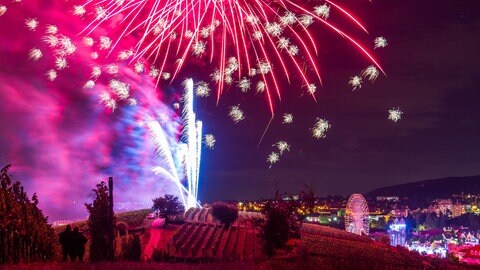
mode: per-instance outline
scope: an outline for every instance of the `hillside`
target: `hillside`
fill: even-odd
[[[422,206],[423,204],[427,204],[432,200],[438,198],[446,198],[453,194],[467,193],[474,194],[480,194],[480,175],[475,176],[459,177],[450,177],[438,179],[425,180],[398,185],[384,187],[373,190],[367,193],[365,197],[373,199],[379,196],[391,196],[408,197],[408,202],[417,205]]]

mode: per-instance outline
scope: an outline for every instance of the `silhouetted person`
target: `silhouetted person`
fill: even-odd
[[[87,238],[80,232],[78,227],[75,227],[72,234],[72,250],[71,261],[74,262],[78,256],[79,262],[83,262],[83,259],[85,251],[85,245],[87,241]]]
[[[72,257],[72,235],[73,233],[70,225],[67,225],[64,231],[60,233],[59,237],[59,241],[62,247],[62,250],[63,262],[66,262],[68,256],[70,256],[71,259]]]

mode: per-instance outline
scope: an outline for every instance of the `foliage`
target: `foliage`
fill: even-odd
[[[103,181],[99,184],[97,184],[97,188],[93,190],[95,198],[92,204],[85,204],[86,207],[90,214],[88,222],[91,237],[90,254],[90,261],[95,262],[113,259],[112,244],[113,229],[114,222],[110,215],[109,194],[107,184]]]
[[[262,237],[265,243],[265,251],[270,258],[274,254],[276,249],[284,248],[288,240],[289,233],[290,227],[290,223],[289,218],[290,214],[289,210],[281,205],[274,205],[269,203],[265,207],[265,211],[266,221],[262,229]]]
[[[179,198],[173,195],[166,194],[164,197],[159,197],[152,200],[153,202],[152,210],[160,212],[160,215],[165,218],[166,225],[168,223],[169,219],[170,216],[174,216],[183,213],[185,210],[183,205],[180,201]]]
[[[0,179],[1,183],[0,192],[0,264],[11,263],[26,263],[36,261],[44,261],[52,259],[54,255],[56,239],[52,227],[48,224],[47,219],[38,207],[38,199],[35,192],[30,200],[20,182],[13,183],[8,172],[10,165],[8,165],[0,170]]]
[[[216,202],[211,205],[212,211],[212,215],[228,228],[231,224],[237,220],[238,216],[238,210],[236,206],[237,205],[232,205],[227,203],[221,202]]]
[[[129,225],[128,226],[132,228],[137,227],[142,225],[146,216],[152,211],[149,209],[140,209],[142,210],[138,210],[126,212],[115,214],[116,221],[120,222],[124,222]]]
[[[141,259],[142,249],[139,236],[140,235],[136,234],[130,237],[126,237],[122,247],[123,251],[123,256],[125,260],[134,261],[140,261]]]

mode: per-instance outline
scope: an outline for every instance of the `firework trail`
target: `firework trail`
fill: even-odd
[[[257,92],[265,92],[269,107],[273,115],[274,96],[280,99],[280,77],[285,77],[289,84],[294,75],[299,77],[307,91],[315,99],[316,84],[321,83],[320,71],[316,60],[318,53],[317,39],[310,29],[311,24],[320,24],[343,37],[361,52],[373,66],[381,70],[379,64],[363,45],[328,19],[333,11],[343,16],[362,32],[366,32],[365,28],[353,15],[333,1],[327,0],[321,5],[291,0],[280,0],[272,2],[263,0],[218,1],[202,0],[189,1],[171,0],[133,0],[129,1],[107,0],[91,0],[73,4],[72,13],[89,23],[80,34],[88,36],[93,34],[104,26],[110,30],[111,39],[107,38],[103,47],[105,54],[114,54],[116,49],[125,42],[134,43],[129,53],[120,58],[134,64],[145,59],[157,65],[149,70],[157,75],[168,73],[168,80],[174,80],[187,63],[203,62],[211,65],[213,70],[210,76],[213,83],[217,84],[217,103],[225,86],[235,85],[245,92],[254,84]],[[385,38],[379,36],[375,41],[375,49],[387,46]],[[208,95],[207,87],[203,87],[196,92],[203,96]],[[156,76],[158,84],[160,76]]]

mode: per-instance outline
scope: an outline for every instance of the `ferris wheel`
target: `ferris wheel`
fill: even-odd
[[[360,235],[369,235],[369,212],[367,203],[363,195],[359,194],[352,194],[349,199],[346,205],[345,220],[345,231]]]

